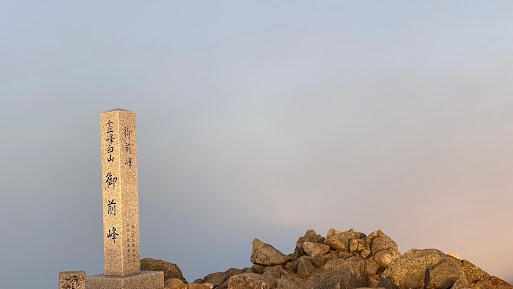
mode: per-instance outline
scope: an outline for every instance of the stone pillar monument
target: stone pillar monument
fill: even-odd
[[[104,274],[86,277],[86,289],[97,289],[104,288],[115,289],[120,288],[159,289],[164,287],[164,279],[163,272],[140,271],[139,217],[138,202],[137,146],[136,141],[136,125],[134,112],[121,109],[116,109],[101,113],[101,137],[103,216],[104,266]]]

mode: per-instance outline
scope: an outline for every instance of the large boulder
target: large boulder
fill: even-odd
[[[322,269],[322,273],[316,277],[313,283],[313,289],[344,289],[364,287],[370,286],[370,279],[365,269],[365,262],[362,258],[356,257],[349,260],[345,260],[340,258],[329,260]]]
[[[241,274],[232,276],[229,280],[228,289],[275,289],[277,286],[277,281],[263,276],[255,273],[245,273]]]
[[[306,278],[313,274],[315,270],[315,268],[310,261],[303,256],[298,259],[297,270],[299,277],[304,279],[305,278]]]
[[[164,271],[164,280],[175,278],[182,280],[186,284],[188,283],[183,276],[181,271],[179,267],[175,264],[167,262],[162,260],[158,260],[150,258],[145,258],[140,261],[140,266],[141,270],[146,271]]]
[[[229,281],[231,279],[227,279],[223,284],[215,288],[218,289],[228,289]]]
[[[231,268],[229,269],[224,272],[226,279],[229,279],[231,276],[244,273],[244,270],[236,268]]]
[[[366,247],[370,249],[372,247],[372,243],[374,239],[380,236],[386,235],[380,230],[378,230],[371,233],[365,237],[366,245]]]
[[[461,262],[457,259],[452,257],[441,260],[441,262],[433,266],[429,267],[427,272],[425,284],[427,289],[443,289],[452,288],[455,283],[459,280],[461,282],[457,285],[461,287],[469,285],[468,284],[462,269]]]
[[[369,273],[369,276],[375,276],[377,273],[379,266],[375,261],[371,259],[367,259],[365,262],[365,268],[368,275]]]
[[[218,273],[213,273],[209,274],[203,278],[204,281],[210,283],[216,287],[222,285],[226,279],[226,276],[224,272],[216,272]]]
[[[307,242],[314,242],[315,239],[317,234],[316,233],[315,231],[310,229],[311,230],[307,230],[304,236],[304,241]]]
[[[467,260],[462,260],[462,269],[468,283],[468,284],[473,285],[479,281],[485,281],[490,280],[491,276],[483,270],[476,266],[472,263]]]
[[[430,267],[438,264],[442,261],[452,257],[445,255],[442,251],[434,249],[427,249],[423,250],[411,249],[401,257],[397,259],[386,268],[382,275],[384,278],[379,284],[378,286],[390,288],[385,283],[390,281],[386,280],[387,276],[397,289],[424,288],[426,279],[426,273]]]
[[[342,252],[350,252],[350,241],[354,239],[361,239],[365,238],[365,234],[355,231],[352,229],[343,232],[337,231],[333,229],[330,229],[326,238],[324,241],[324,243],[333,249]]]
[[[303,244],[303,249],[305,253],[309,256],[318,257],[316,256],[321,256],[327,253],[330,249],[331,248],[327,245],[318,243],[309,242],[305,241]]]
[[[255,238],[252,244],[253,244],[251,259],[250,259],[253,264],[258,264],[268,266],[280,265],[292,259],[292,258],[282,253],[269,244],[266,244],[259,240]]]
[[[381,268],[384,268],[391,264],[394,260],[398,259],[401,255],[398,249],[397,243],[381,231],[379,230],[370,234],[365,241],[366,245],[370,246],[370,254]]]
[[[375,254],[373,258],[380,267],[384,268],[388,266],[395,260],[401,257],[401,255],[398,249],[391,248],[385,250],[379,251]]]
[[[338,234],[343,233],[340,231],[336,230],[332,228],[330,228],[327,233],[327,237],[328,237]]]
[[[349,252],[349,243],[351,239],[351,234],[350,234],[346,232],[341,232],[341,233],[333,235],[330,236],[325,239],[324,243],[333,249],[342,252]]]
[[[490,279],[485,281],[483,280],[476,282],[476,283],[473,288],[476,289],[512,289],[513,287],[513,286],[501,279],[497,277],[493,276]]]
[[[371,254],[374,255],[378,252],[384,250],[393,249],[397,250],[398,246],[396,242],[391,239],[391,238],[384,234],[382,235],[377,237],[372,240],[372,243],[370,248],[371,250]]]

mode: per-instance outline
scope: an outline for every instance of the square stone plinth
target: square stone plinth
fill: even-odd
[[[85,289],[86,287],[86,275],[84,271],[65,271],[59,273],[59,289]]]
[[[164,288],[164,272],[160,271],[139,271],[141,273],[127,276],[106,276],[102,274],[98,275],[88,276],[86,279],[86,289],[160,289]]]

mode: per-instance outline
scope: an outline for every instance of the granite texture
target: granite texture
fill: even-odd
[[[86,279],[86,289],[160,289],[164,288],[164,272],[146,271],[140,271],[140,273],[138,274],[127,276],[110,276],[100,275],[88,276]]]
[[[64,271],[59,273],[59,289],[85,289],[86,287],[86,275],[84,271]]]
[[[138,188],[136,129],[135,112],[119,109],[101,113],[101,137],[103,216],[104,260],[104,270],[106,276],[125,276],[140,273],[139,213],[138,208]]]

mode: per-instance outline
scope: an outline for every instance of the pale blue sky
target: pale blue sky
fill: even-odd
[[[100,112],[119,107],[136,112],[137,120],[141,238],[141,256],[162,259],[178,264],[190,282],[209,273],[250,266],[251,242],[255,236],[287,253],[293,252],[296,239],[310,228],[324,235],[330,227],[369,233],[380,228],[399,244],[401,254],[412,248],[436,248],[461,255],[490,273],[513,283],[513,260],[508,256],[512,239],[513,195],[513,2],[509,1],[253,1],[154,1],[142,4],[137,1],[0,1],[0,131],[3,139],[0,151],[0,223],[3,233],[0,242],[0,288],[55,288],[59,271],[84,270],[89,275],[103,273],[103,252],[101,199]]]

